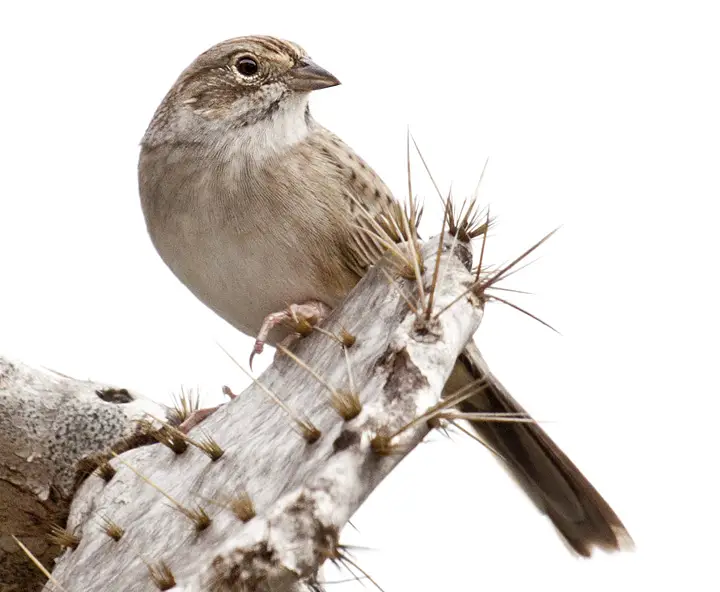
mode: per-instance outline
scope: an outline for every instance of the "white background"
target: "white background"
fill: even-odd
[[[664,586],[707,591],[717,584],[717,414],[718,408],[717,215],[720,151],[720,22],[711,2],[496,2],[415,4],[361,2],[174,2],[20,2],[3,4],[0,15],[2,193],[0,204],[0,353],[74,375],[118,383],[164,401],[181,386],[199,387],[206,405],[221,401],[220,384],[241,388],[246,381],[214,343],[217,339],[243,359],[252,344],[207,310],[165,268],[146,237],[136,189],[137,145],[155,108],[182,69],[199,53],[222,39],[245,34],[273,34],[297,41],[344,84],[315,94],[311,103],[316,118],[341,136],[372,164],[400,197],[406,196],[404,138],[408,123],[441,185],[464,197],[474,188],[485,158],[491,158],[480,194],[498,220],[487,251],[492,263],[509,259],[559,224],[563,229],[542,249],[542,258],[513,279],[512,285],[538,294],[516,299],[562,331],[562,338],[501,304],[491,305],[477,338],[490,363],[517,398],[540,419],[622,517],[637,543],[636,553],[575,560],[552,530],[480,445],[456,436],[452,442],[438,435],[418,448],[373,494],[342,538],[360,547],[356,559],[388,592],[438,590],[636,590]],[[416,159],[415,187],[426,199],[425,235],[439,229],[439,205]],[[361,589],[355,584],[329,590]]]

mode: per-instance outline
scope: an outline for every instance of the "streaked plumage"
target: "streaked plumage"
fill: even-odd
[[[314,121],[307,106],[309,91],[337,84],[336,78],[311,63],[300,46],[268,37],[247,37],[228,40],[205,52],[183,72],[158,109],[143,139],[139,168],[140,195],[150,235],[160,255],[177,276],[198,298],[241,331],[255,336],[266,316],[291,304],[315,300],[336,307],[384,248],[355,228],[367,224],[363,209],[372,216],[396,216],[400,206],[377,174],[341,140]],[[509,470],[579,554],[588,555],[593,547],[618,548],[627,535],[622,524],[595,489],[537,425],[520,423],[478,423],[473,427],[505,461]],[[480,410],[523,411],[497,381],[465,403],[465,407]],[[487,371],[478,352],[471,347],[459,362],[445,390],[452,391]],[[256,62],[258,75],[245,76],[239,70],[248,66],[247,58]],[[275,328],[268,341],[274,343],[286,333]]]

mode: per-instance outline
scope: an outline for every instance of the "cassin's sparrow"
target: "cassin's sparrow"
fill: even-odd
[[[299,45],[269,37],[255,36],[232,39],[219,44],[199,56],[182,74],[161,103],[143,139],[139,167],[139,183],[142,206],[152,241],[169,268],[201,301],[243,332],[275,344],[289,333],[280,321],[287,320],[286,303],[300,304],[295,310],[317,321],[342,300],[374,261],[367,248],[358,243],[359,203],[371,214],[393,213],[399,208],[387,186],[353,150],[314,120],[308,108],[309,92],[340,84],[334,76],[311,61]],[[511,473],[579,555],[588,556],[594,547],[618,550],[629,538],[620,520],[596,490],[536,423],[473,423],[480,437],[500,455]],[[524,411],[495,379],[464,404],[464,410],[516,412]],[[488,371],[481,358],[465,354],[459,360],[446,388],[454,390]]]

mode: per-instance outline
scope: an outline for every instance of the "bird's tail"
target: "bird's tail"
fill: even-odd
[[[632,547],[632,539],[616,514],[593,486],[537,423],[476,421],[471,424],[481,440],[497,454],[511,475],[527,493],[539,509],[548,516],[567,543],[581,556],[589,557],[594,547],[612,551]],[[490,372],[477,347],[471,342],[458,360],[445,389],[446,394],[455,392],[472,381],[483,378],[473,395],[459,405],[460,410],[466,412],[496,412],[525,414],[524,410]]]

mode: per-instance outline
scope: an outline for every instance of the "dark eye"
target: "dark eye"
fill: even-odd
[[[258,65],[255,59],[246,56],[240,58],[236,61],[235,66],[237,70],[241,75],[246,76],[252,76],[258,73]]]

